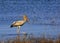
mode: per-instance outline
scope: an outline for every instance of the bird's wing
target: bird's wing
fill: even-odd
[[[12,23],[14,24],[12,25],[21,25],[25,23],[24,21],[17,21]]]
[[[11,24],[15,24],[17,22],[15,21]]]

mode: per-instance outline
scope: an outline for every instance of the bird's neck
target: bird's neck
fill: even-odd
[[[27,21],[26,18],[22,19],[26,22]]]

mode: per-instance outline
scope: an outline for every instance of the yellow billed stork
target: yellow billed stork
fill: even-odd
[[[23,20],[13,22],[11,26],[9,27],[18,27],[17,31],[19,34],[20,30],[20,27],[24,25],[27,21],[29,21],[28,17],[25,15],[23,16]]]

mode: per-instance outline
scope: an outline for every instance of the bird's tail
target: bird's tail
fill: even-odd
[[[14,25],[9,26],[12,28],[13,26]]]

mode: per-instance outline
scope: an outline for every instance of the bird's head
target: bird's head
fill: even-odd
[[[25,14],[23,17],[24,21],[29,22],[29,20],[27,16]]]

